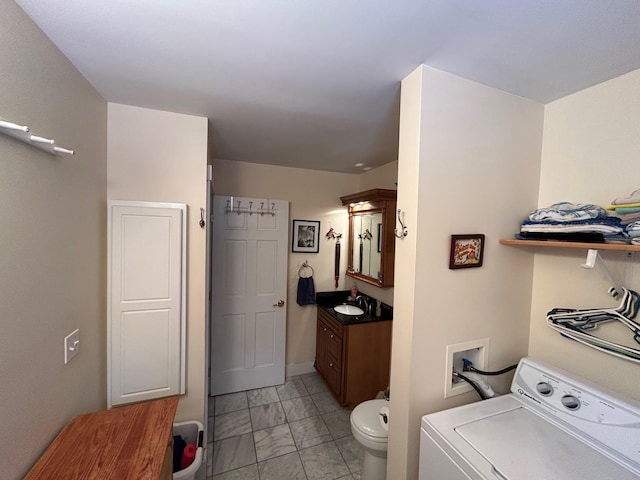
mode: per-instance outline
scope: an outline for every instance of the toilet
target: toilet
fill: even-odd
[[[382,408],[388,409],[389,401],[382,399],[376,399],[363,402],[356,406],[350,415],[351,430],[354,437],[364,448],[364,458],[361,476],[362,480],[385,480],[386,476],[386,472],[388,437],[388,424],[381,416],[380,412]]]

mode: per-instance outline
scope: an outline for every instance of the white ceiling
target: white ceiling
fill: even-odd
[[[640,0],[16,0],[107,101],[209,117],[215,158],[353,173],[361,171],[354,163],[374,167],[397,159],[397,146],[400,80],[422,63],[531,99],[545,103],[640,67]]]

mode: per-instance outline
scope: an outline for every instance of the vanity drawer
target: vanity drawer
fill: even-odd
[[[333,361],[336,362],[341,363],[342,357],[343,333],[341,326],[330,318],[321,315],[318,319],[319,332],[324,349],[325,355],[332,357]]]
[[[325,333],[326,351],[328,357],[336,363],[341,363],[342,357],[342,346],[343,344],[342,337],[337,334],[328,328]]]
[[[325,312],[319,309],[318,312],[318,320],[323,323],[325,327],[331,330],[334,334],[343,339],[344,326]]]
[[[342,366],[335,360],[328,356],[328,362],[326,366],[325,374],[325,378],[326,382],[331,386],[336,393],[340,396],[342,395],[341,382]]]

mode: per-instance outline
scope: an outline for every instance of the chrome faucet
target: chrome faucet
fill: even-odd
[[[369,314],[369,305],[366,298],[362,295],[358,295],[355,300],[356,305],[360,307],[364,312],[365,314]]]

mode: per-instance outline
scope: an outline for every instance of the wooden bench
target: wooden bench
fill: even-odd
[[[172,479],[173,453],[173,423],[178,402],[178,396],[139,403],[75,417],[62,430],[26,476],[25,480],[45,479],[50,480],[77,480],[81,479],[102,480],[110,479],[127,480],[168,480]]]

